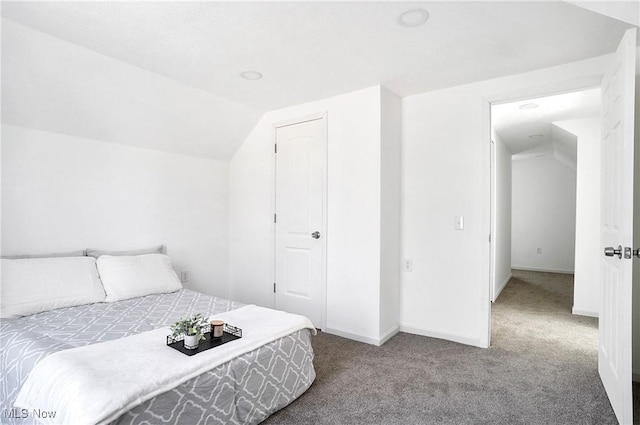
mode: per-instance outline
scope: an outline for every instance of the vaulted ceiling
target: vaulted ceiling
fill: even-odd
[[[492,106],[491,113],[492,125],[504,143],[515,159],[547,157],[555,157],[575,169],[577,158],[577,138],[555,124],[570,120],[594,118],[601,116],[601,91],[599,87],[590,89],[500,104]]]
[[[379,84],[404,96],[547,67],[611,53],[628,24],[566,2],[459,2],[101,2],[7,2],[2,2],[2,60],[3,122],[82,137],[228,160],[265,111],[336,95]],[[401,13],[418,8],[426,10],[430,17],[424,25],[409,28],[398,24]],[[261,80],[245,80],[239,75],[245,71],[258,71],[263,75]]]

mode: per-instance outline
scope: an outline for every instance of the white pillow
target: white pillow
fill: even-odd
[[[102,255],[97,260],[97,268],[106,293],[106,301],[109,302],[127,299],[152,294],[173,292],[183,288],[181,283],[173,269],[170,257],[163,254],[148,254],[132,256],[118,256]]]
[[[105,294],[97,272],[95,259],[88,257],[58,257],[52,258],[2,259],[0,301],[0,318],[13,318],[55,309],[105,301]]]

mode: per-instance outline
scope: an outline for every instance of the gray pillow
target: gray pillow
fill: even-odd
[[[54,253],[44,254],[30,254],[16,255],[2,256],[1,259],[19,259],[42,258],[67,257],[73,257],[86,256],[86,251],[73,251],[71,252]]]
[[[122,251],[106,251],[91,249],[86,249],[86,255],[88,256],[97,258],[103,255],[120,256],[129,256],[149,254],[166,254],[166,249],[165,245],[160,245],[154,247],[143,249],[132,250]]]

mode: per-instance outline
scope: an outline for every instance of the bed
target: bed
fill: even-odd
[[[55,353],[143,334],[170,325],[183,316],[199,313],[209,316],[235,311],[240,312],[245,305],[181,288],[174,292],[148,294],[110,302],[97,302],[52,309],[16,318],[3,319],[0,323],[0,366],[3,375],[0,384],[1,422],[12,425],[22,425],[34,423],[58,423],[54,417],[42,418],[48,413],[29,408],[14,407],[14,403],[30,374],[39,362]],[[313,329],[303,328],[267,343],[202,373],[195,377],[136,405],[107,423],[114,424],[247,424],[259,423],[273,413],[289,404],[309,388],[315,378],[311,340]]]

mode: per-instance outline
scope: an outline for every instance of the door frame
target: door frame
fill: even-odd
[[[483,274],[484,278],[484,287],[481,293],[480,302],[481,313],[484,317],[485,329],[481,336],[481,346],[487,348],[491,345],[491,307],[493,264],[491,256],[495,249],[496,239],[493,234],[493,223],[496,213],[492,207],[495,195],[492,185],[492,159],[491,104],[497,104],[515,102],[533,98],[567,93],[600,87],[604,71],[604,67],[599,73],[590,76],[574,78],[569,80],[554,81],[550,78],[547,84],[535,86],[506,89],[497,93],[483,96],[481,103],[481,111],[483,158],[485,162],[484,189],[483,199],[485,199],[483,223],[485,223],[488,243],[482,254],[484,260],[485,270]]]
[[[276,209],[277,159],[276,149],[277,137],[277,129],[283,127],[299,124],[311,121],[324,120],[325,132],[325,137],[321,150],[323,158],[322,165],[322,225],[320,230],[322,237],[320,238],[321,244],[321,307],[321,320],[319,329],[326,329],[327,316],[327,248],[329,239],[327,218],[328,214],[327,202],[328,196],[328,144],[329,134],[328,115],[327,111],[323,111],[277,121],[272,123],[273,166],[272,187],[272,203],[271,207],[274,218]],[[275,283],[277,254],[276,243],[276,223],[274,219],[271,228],[271,234],[273,250],[272,263],[272,282]],[[272,305],[275,309],[276,303],[276,294],[274,290],[272,293]]]

